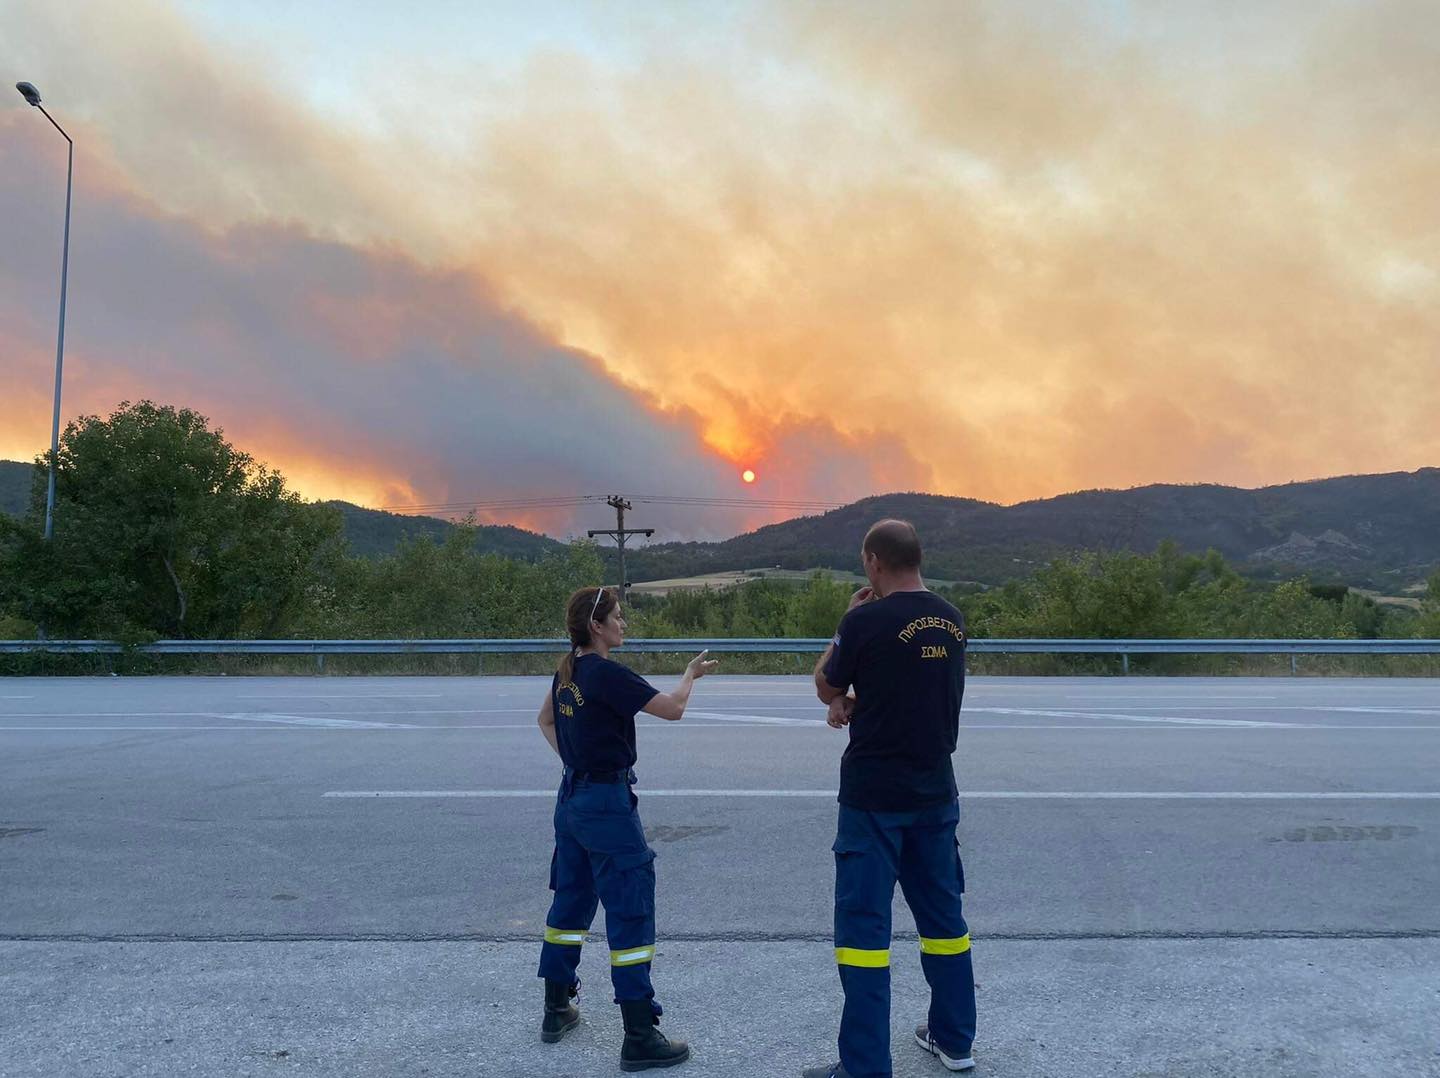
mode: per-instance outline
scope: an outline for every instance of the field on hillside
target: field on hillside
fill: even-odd
[[[860,573],[822,568],[800,570],[773,568],[711,573],[686,577],[632,583],[629,590],[635,594],[662,596],[676,590],[711,588],[716,589],[731,587],[759,579],[793,582],[799,584],[807,580],[816,572],[821,572],[831,579],[858,588],[867,582]],[[939,587],[952,587],[958,582],[926,577],[927,583]]]

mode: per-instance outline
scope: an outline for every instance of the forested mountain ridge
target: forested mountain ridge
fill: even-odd
[[[1212,485],[1155,485],[1124,490],[1091,490],[1006,506],[971,499],[905,492],[871,497],[824,514],[787,520],[720,542],[671,542],[632,547],[626,564],[634,581],[765,567],[854,569],[863,533],[874,520],[891,515],[914,521],[926,545],[928,571],[938,577],[994,584],[1025,575],[1056,556],[1086,550],[1148,552],[1168,538],[1191,552],[1215,548],[1247,575],[1278,579],[1303,573],[1398,592],[1440,566],[1440,467],[1417,471],[1349,476],[1252,489]],[[405,536],[443,539],[454,525],[438,518],[400,515],[334,502],[343,515],[346,540],[354,553],[370,557],[391,553]],[[556,540],[511,526],[482,526],[477,536],[477,549],[532,561],[561,546]],[[0,462],[0,511],[20,514],[29,499],[31,464],[5,461]]]
[[[360,507],[342,500],[324,503],[335,507],[342,516],[345,538],[352,553],[366,557],[376,557],[393,553],[404,538],[427,537],[440,542],[454,530],[453,522],[433,517],[403,515]],[[477,529],[476,546],[477,551],[532,561],[562,548],[564,544],[542,535],[506,525],[482,525]],[[22,515],[28,507],[33,476],[33,464],[0,460],[0,512],[15,516]]]
[[[352,553],[367,557],[375,557],[393,553],[401,539],[427,536],[440,543],[455,528],[454,523],[434,517],[403,515],[360,507],[347,502],[335,501],[326,503],[338,509],[342,515],[345,537]],[[562,550],[565,544],[543,535],[506,525],[479,525],[475,545],[478,551],[534,562],[545,554]]]
[[[1167,538],[1192,552],[1215,548],[1249,575],[1279,578],[1301,573],[1397,589],[1420,581],[1440,563],[1440,468],[1425,468],[1415,472],[1343,477],[1248,490],[1217,485],[1155,485],[1127,490],[1093,490],[1006,506],[967,499],[914,493],[877,496],[820,515],[783,522],[723,542],[658,544],[636,551],[630,560],[633,579],[668,578],[696,573],[771,566],[854,568],[865,529],[875,520],[891,515],[912,521],[921,532],[929,571],[938,577],[996,583],[1024,575],[1058,555],[1085,550],[1149,552]]]
[[[30,495],[33,469],[31,464],[11,461],[0,461],[0,512],[15,516],[22,515],[27,506]]]

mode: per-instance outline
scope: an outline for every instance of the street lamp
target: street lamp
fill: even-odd
[[[68,267],[68,249],[73,171],[73,140],[42,106],[40,94],[34,85],[28,82],[17,82],[16,88],[28,104],[39,109],[68,142],[67,184],[57,347],[51,445],[44,536],[46,540],[52,539],[58,448]]]

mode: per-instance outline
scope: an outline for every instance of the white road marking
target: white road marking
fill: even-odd
[[[1397,714],[1411,715],[1440,716],[1440,709],[1425,708],[1357,706],[1318,706],[1307,710],[1312,710],[1348,713]]]
[[[243,717],[268,714],[264,712],[246,713],[221,713],[213,711],[147,711],[143,712],[99,711],[81,712],[19,712],[0,715],[0,718],[118,718]],[[326,718],[347,714],[373,716],[401,716],[511,714],[536,714],[539,708],[516,708],[494,709],[463,708],[459,709],[374,709],[346,712],[325,711],[307,712],[292,708],[286,714]]]
[[[1259,720],[1211,719],[1114,713],[1104,709],[1091,709],[1078,705],[1062,708],[1008,708],[983,704],[965,704],[961,714],[1008,714],[1101,719],[1108,718],[1131,722],[1171,722],[1202,725],[1239,725],[1292,726],[1305,724],[1270,722]],[[1184,711],[1304,712],[1391,715],[1440,716],[1440,709],[1417,707],[1318,705],[1290,705],[1259,708],[1188,705],[1157,706],[1155,710]],[[287,714],[328,718],[343,715],[423,717],[427,716],[534,715],[538,709],[534,707],[504,708],[472,708],[443,709],[367,709],[347,712],[288,710]],[[88,711],[84,712],[15,712],[0,714],[0,718],[17,719],[71,718],[169,718],[214,717],[222,713],[211,711]],[[736,715],[735,720],[793,722],[803,725],[815,720],[786,719],[779,716]],[[765,711],[796,711],[823,714],[823,707],[817,703],[812,706],[769,706]],[[706,709],[702,711],[689,711],[691,715],[719,716],[731,713]],[[1147,707],[1133,707],[1130,711],[1147,711]]]
[[[237,699],[279,699],[312,700],[337,699],[347,700],[370,699],[424,699],[441,698],[446,694],[438,693],[399,693],[377,694],[312,694],[290,693],[271,693],[267,694],[240,694]]]
[[[817,712],[823,714],[826,710],[826,705],[821,704],[816,700],[812,699],[811,703],[804,705],[764,705],[764,711],[800,711]],[[700,701],[696,700],[695,702],[706,704],[710,703],[710,700]],[[694,713],[687,709],[687,714]]]
[[[15,716],[0,716],[0,734],[22,732],[98,731],[133,732],[175,731],[180,732],[238,731],[262,732],[311,731],[403,731],[410,732],[535,730],[536,723],[483,723],[419,724],[318,721],[301,724],[252,725],[181,724],[70,725],[5,725],[4,720]],[[961,723],[960,730],[1061,731],[1198,732],[1282,731],[1287,732],[1322,730],[1362,733],[1389,732],[1440,732],[1440,724],[1370,725],[1311,723],[1275,724],[1260,723],[1240,724],[1213,723],[1200,726],[1192,722],[1147,724],[1085,723]],[[784,719],[761,716],[715,716],[717,720],[670,722],[648,718],[636,727],[645,730],[741,729],[760,730],[802,729],[821,730],[828,728],[823,720]],[[1086,716],[1101,719],[1105,715]],[[242,716],[253,721],[255,716]]]
[[[1272,712],[1323,712],[1440,715],[1440,709],[1369,705],[1365,706],[1320,704],[1306,705],[1270,705],[1262,707],[1222,705],[1157,704],[1153,706],[1133,706],[1127,710],[1137,711],[1158,710],[1181,711],[1215,711],[1220,712],[1235,711],[1267,713]],[[1074,711],[1096,712],[1104,709],[1090,708],[1083,704],[1067,705],[1067,709]],[[982,705],[971,706],[968,702],[962,711],[983,710]]]
[[[262,722],[305,727],[350,729],[419,729],[412,724],[385,723],[329,717],[266,713],[262,714],[235,713],[237,714],[218,714],[211,717],[232,721]]]
[[[359,727],[347,726],[237,726],[195,725],[185,726],[130,725],[126,726],[82,726],[0,727],[0,734],[18,732],[98,732],[102,731],[119,732],[188,732],[192,733],[222,731],[241,731],[257,733],[274,733],[316,731],[373,731],[377,732],[426,729],[421,727],[409,727],[396,725]],[[436,727],[435,729],[489,729],[489,727]]]
[[[757,698],[780,699],[807,699],[818,702],[816,696],[815,690],[812,688],[806,691],[796,692],[768,691],[746,692],[709,691],[702,692],[705,699],[744,699]]]
[[[1348,730],[1358,734],[1370,734],[1386,730],[1424,730],[1440,734],[1440,725],[1416,725],[1373,727],[1336,723],[1256,723],[1248,725],[1210,725],[1203,727],[1186,723],[1175,725],[1104,725],[1093,723],[960,723],[960,730],[1129,730],[1131,734],[1199,733],[1210,730],[1220,733],[1239,733],[1244,730],[1265,731],[1328,730]],[[1103,714],[1092,718],[1104,718]]]
[[[1314,723],[1274,724],[1257,723],[1243,726],[1227,725],[1198,726],[1186,723],[1175,725],[1067,724],[971,724],[961,723],[960,730],[1036,730],[1045,731],[1102,730],[1140,732],[1196,732],[1209,729],[1218,732],[1237,732],[1245,730],[1286,732],[1316,730],[1346,731],[1367,733],[1389,731],[1421,731],[1440,732],[1440,725],[1367,725]],[[1102,718],[1106,716],[1096,715],[1089,717]]]
[[[1210,719],[1194,717],[1166,716],[1146,716],[1089,711],[987,707],[974,707],[965,710],[975,713],[1010,715],[1033,715],[1038,717],[1057,718],[1104,719],[1140,723],[1165,723],[1187,725],[1240,727],[1289,727],[1297,724],[1252,720],[1230,719]]]
[[[0,722],[0,734],[14,732],[99,731],[173,731],[196,732],[222,731],[273,732],[336,731],[392,731],[425,732],[458,730],[489,731],[536,730],[536,723],[506,724],[454,724],[432,725],[369,723],[342,723],[336,722],[299,725],[218,725],[202,724],[180,725],[71,725],[7,726]],[[655,720],[639,724],[639,729],[734,729],[741,726],[756,729],[777,728],[776,724],[762,721],[710,722],[689,722],[677,723]],[[782,725],[807,725],[797,721],[781,720]],[[1015,728],[1034,729],[1038,727],[1024,726]],[[1109,729],[1134,729],[1116,726]],[[1054,729],[1071,729],[1076,727],[1067,726]],[[1365,729],[1387,729],[1383,727],[1368,727]]]
[[[1440,800],[1440,791],[1408,792],[1367,791],[1345,792],[1270,791],[1264,792],[1231,791],[961,791],[960,801],[971,800],[1214,800],[1269,801],[1355,800],[1364,801],[1419,801]],[[333,799],[410,799],[465,798],[471,799],[552,798],[557,792],[552,789],[525,789],[507,790],[483,789],[479,790],[418,790],[328,791],[320,796]],[[641,797],[796,798],[836,798],[837,791],[832,789],[648,789],[641,787],[635,792]]]
[[[1087,700],[1102,700],[1126,702],[1154,701],[1158,698],[1155,694],[1103,695],[1105,694],[1077,694]],[[1235,694],[1203,694],[1212,699],[1245,700],[1266,700],[1277,699],[1277,695]]]
[[[723,722],[745,723],[771,725],[797,725],[804,726],[825,725],[824,718],[802,719],[760,715],[736,714],[721,712],[689,710],[687,714],[696,718],[706,719]]]
[[[1316,705],[1287,705],[1259,706],[1170,704],[1157,703],[1142,705],[1133,705],[1126,710],[1141,712],[1153,710],[1168,711],[1230,712],[1237,711],[1260,713],[1277,712],[1342,712],[1388,714],[1411,714],[1440,716],[1440,709],[1370,706]],[[1082,713],[1099,715],[1111,709],[1107,706],[1091,706],[1081,703],[1071,704],[1058,704],[1053,708],[1031,705],[1031,709],[1038,711],[1052,710],[1056,713]],[[825,707],[816,701],[806,705],[764,705],[764,711],[824,712]],[[999,710],[997,706],[981,701],[967,701],[962,708],[962,712]],[[474,713],[502,712],[515,709],[477,709]]]

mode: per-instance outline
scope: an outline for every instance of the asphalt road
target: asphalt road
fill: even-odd
[[[586,952],[586,1025],[559,1047],[537,1044],[536,940],[543,927],[556,761],[533,726],[545,680],[517,678],[89,679],[0,680],[0,1075],[186,1074],[584,1075],[617,1073],[618,1019],[608,1000],[603,945]],[[1440,683],[1432,680],[995,679],[970,682],[956,762],[981,1014],[977,1053],[983,1075],[1312,1075],[1342,1067],[1352,1074],[1440,1074]],[[660,951],[655,977],[674,1030],[696,1044],[688,1075],[786,1075],[831,1058],[840,998],[829,946],[835,779],[846,735],[828,728],[805,678],[713,677],[700,683],[684,723],[642,719],[638,795],[658,858]],[[895,1074],[941,1074],[902,1034],[924,1011],[925,987],[902,942],[914,924],[896,899]]]

